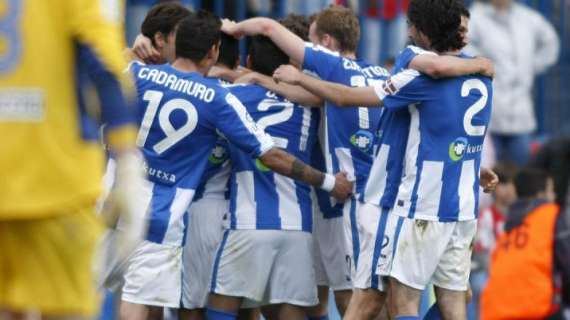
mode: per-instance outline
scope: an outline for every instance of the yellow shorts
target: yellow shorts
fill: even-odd
[[[98,312],[99,298],[96,291],[92,265],[95,248],[101,228],[93,208],[86,208],[71,214],[58,215],[54,217],[32,220],[20,220],[0,221],[0,309],[17,312],[22,312],[34,310],[49,315],[66,315],[93,316]]]

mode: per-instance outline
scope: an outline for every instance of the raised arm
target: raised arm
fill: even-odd
[[[302,65],[304,57],[305,42],[299,37],[293,33],[276,21],[268,18],[259,17],[245,20],[241,22],[237,23],[224,19],[222,26],[222,31],[237,38],[241,38],[245,35],[262,35],[269,38],[297,64]]]
[[[489,59],[481,57],[477,57],[473,59],[467,59],[450,56],[430,54],[419,54],[411,61],[409,67],[419,71],[433,78],[452,77],[473,74],[481,74],[485,76],[492,77],[494,76],[494,68],[493,64]]]
[[[382,102],[377,95],[373,87],[350,87],[343,85],[317,79],[301,72],[293,66],[288,65],[279,67],[274,74],[275,80],[285,82],[294,85],[299,85],[313,94],[333,103],[338,106],[381,106]]]
[[[277,83],[273,78],[256,72],[251,72],[238,78],[235,83],[240,83],[257,84],[266,88],[288,99],[289,100],[304,106],[313,107],[319,107],[323,106],[323,99],[315,95],[299,86],[288,84],[284,82]]]

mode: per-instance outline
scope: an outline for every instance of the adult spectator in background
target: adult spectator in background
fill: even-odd
[[[535,130],[537,126],[532,101],[532,86],[535,75],[543,72],[557,61],[559,52],[559,39],[552,25],[537,12],[512,0],[488,0],[475,3],[472,8],[469,35],[471,46],[466,51],[474,55],[481,55],[491,58],[495,64],[496,74],[494,81],[494,89],[497,93],[493,98],[493,112],[490,129],[498,161],[511,161],[519,165],[523,165],[528,161],[530,150],[530,136]]]

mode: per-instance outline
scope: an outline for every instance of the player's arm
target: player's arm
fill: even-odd
[[[323,107],[323,99],[315,95],[301,87],[283,82],[277,82],[271,77],[255,72],[250,72],[237,79],[235,83],[257,84],[266,88],[288,99],[289,100],[304,106],[317,107]]]
[[[352,189],[352,183],[348,181],[345,174],[338,174],[335,176],[325,174],[305,164],[301,161],[285,151],[275,147],[272,137],[268,135],[256,124],[248,113],[245,107],[234,95],[228,93],[225,98],[225,105],[214,105],[215,116],[211,120],[230,142],[248,154],[253,158],[257,158],[266,166],[275,172],[280,174],[300,181],[312,186],[318,187],[330,192],[336,198],[343,201],[350,196]]]
[[[451,56],[428,54],[419,54],[413,58],[409,65],[410,68],[417,70],[433,78],[452,77],[473,74],[481,74],[485,76],[492,77],[494,76],[494,68],[493,64],[488,58],[478,57],[471,59],[467,59]]]
[[[305,42],[299,37],[290,31],[285,27],[276,21],[268,18],[260,17],[249,19],[236,23],[226,19],[223,20],[222,31],[237,38],[241,38],[245,35],[262,35],[269,38],[298,65],[303,65],[305,46]]]
[[[134,115],[129,98],[134,98],[134,88],[131,75],[123,72],[128,67],[122,51],[126,46],[123,40],[123,32],[121,24],[121,9],[112,5],[116,2],[106,2],[86,0],[70,0],[62,10],[70,10],[73,14],[69,15],[69,19],[65,21],[77,44],[78,62],[84,64],[97,89],[101,103],[101,122],[106,124],[106,143],[117,161],[116,182],[115,187],[109,198],[112,205],[106,207],[114,208],[108,214],[121,214],[124,223],[121,235],[122,240],[118,249],[119,256],[126,256],[131,250],[142,239],[145,229],[144,206],[133,197],[142,189],[143,181],[142,158],[135,144],[137,132],[137,127],[134,122]]]
[[[311,93],[325,100],[333,103],[338,106],[381,106],[382,102],[376,93],[374,87],[351,87],[331,82],[321,80],[313,77],[302,72],[290,65],[280,67],[274,72],[274,80],[285,82],[292,85],[299,85]]]
[[[293,179],[303,182],[307,184],[324,190],[330,192],[332,196],[342,201],[346,200],[351,193],[352,189],[352,183],[347,178],[346,173],[340,171],[336,176],[328,175],[306,164],[292,155],[281,149],[274,147],[259,157],[263,164],[275,172]]]
[[[494,191],[499,181],[498,175],[492,170],[488,168],[482,167],[481,166],[480,173],[480,185],[484,190],[485,193],[489,193]]]

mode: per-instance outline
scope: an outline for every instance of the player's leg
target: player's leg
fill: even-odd
[[[337,290],[335,291],[334,292],[334,297],[336,306],[338,310],[342,317],[345,314],[351,299],[353,291],[351,290]]]
[[[329,286],[320,286],[320,284],[317,288],[318,292],[318,296],[319,302],[317,306],[307,308],[306,312],[309,320],[318,319],[327,319],[324,317],[328,317],[329,290]]]
[[[390,252],[391,262],[386,268],[390,276],[391,304],[390,308],[394,316],[418,317],[421,294],[440,265],[440,261],[451,239],[456,223],[446,223],[433,221],[417,220],[398,217],[398,225],[392,252]],[[382,272],[387,272],[379,266]]]
[[[122,301],[120,308],[120,320],[161,320],[163,317],[163,307],[156,307],[140,304],[133,303]]]
[[[438,266],[433,276],[433,281],[439,308],[444,319],[465,319],[467,316],[467,301],[471,260],[472,245],[476,231],[477,223],[475,219],[470,221],[462,221],[455,223],[455,227],[445,251],[442,255]]]
[[[377,267],[379,260],[383,254],[382,249],[387,246],[390,239],[386,232],[389,220],[389,216],[387,210],[383,210],[378,206],[353,200],[351,204],[352,207],[348,213],[352,215],[356,214],[356,225],[358,230],[359,248],[359,252],[354,252],[354,262],[356,266],[356,271],[353,281],[355,287],[346,313],[345,318],[350,320],[363,319],[373,319],[380,313],[385,301],[385,288],[381,277],[377,275]]]
[[[180,320],[205,320],[206,318],[206,314],[205,309],[188,309],[180,308],[178,311],[178,316]]]
[[[278,308],[278,319],[281,320],[304,320],[306,319],[305,310],[301,307],[289,304],[281,304]]]
[[[208,320],[233,320],[238,318],[238,314],[242,301],[242,297],[236,297],[225,295],[218,294],[214,293],[209,293],[208,304],[206,315]]]
[[[393,308],[397,320],[398,317],[407,316],[418,317],[418,311],[420,303],[422,291],[411,287],[404,284],[397,280],[398,279],[390,278],[391,295]]]
[[[213,263],[215,254],[223,235],[223,216],[228,211],[229,205],[228,201],[223,199],[217,199],[203,198],[193,203],[189,210],[189,220],[186,237],[186,241],[183,252],[182,306],[179,310],[179,316],[181,320],[200,320],[205,319],[205,314],[207,303]]]

